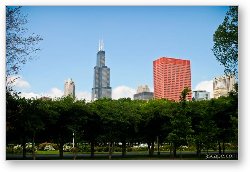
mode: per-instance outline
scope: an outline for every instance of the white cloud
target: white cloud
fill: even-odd
[[[21,92],[20,96],[22,97],[29,98],[37,98],[46,97],[55,98],[62,97],[63,95],[63,91],[57,88],[53,88],[47,92],[43,93],[26,92],[25,91]]]
[[[211,81],[203,81],[196,85],[195,90],[207,90],[205,91],[210,92],[210,98],[213,98],[213,80],[209,80]]]
[[[28,92],[21,92],[20,96],[23,97],[28,98],[26,99],[35,98],[40,98],[41,96],[42,95],[31,92],[27,93]]]
[[[55,88],[50,89],[48,92],[42,93],[25,92],[23,92],[19,95],[22,97],[29,98],[39,98],[43,97],[58,98],[63,96],[64,94],[64,92],[63,91],[59,89],[54,87]],[[77,92],[76,94],[76,98],[79,99],[84,99],[88,102],[92,101],[91,100],[91,93],[86,91],[81,91],[83,92]]]
[[[30,88],[30,84],[25,80],[21,77],[23,76],[15,75],[13,76],[11,76],[7,78],[7,83],[13,82],[12,85],[13,86],[20,89],[25,89]]]
[[[136,92],[136,90],[127,86],[122,85],[124,86],[119,86],[113,89],[112,93],[112,97],[113,99],[126,98],[131,97],[129,98],[133,99],[133,96]]]
[[[150,92],[154,92],[154,87],[149,87],[150,91]]]
[[[86,91],[81,91],[83,92],[77,92],[76,94],[76,98],[79,99],[84,99],[87,101],[85,102],[90,102],[91,100],[91,93]]]
[[[64,93],[63,91],[57,88],[53,88],[48,92],[43,95],[49,97],[53,98],[62,97]]]

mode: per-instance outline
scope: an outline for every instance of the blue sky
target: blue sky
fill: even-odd
[[[192,88],[194,90],[199,84],[208,82],[211,88],[211,80],[217,76],[223,75],[223,68],[216,60],[211,49],[213,45],[213,33],[222,22],[228,9],[227,6],[146,6],[142,7],[138,6],[70,6],[27,6],[22,9],[23,13],[27,13],[29,22],[27,26],[31,34],[33,32],[42,36],[44,40],[39,45],[42,50],[37,54],[35,59],[27,63],[19,74],[21,78],[17,84],[18,89],[22,91],[25,95],[59,95],[63,93],[65,79],[72,78],[76,85],[76,92],[79,98],[89,98],[93,84],[93,77],[99,38],[103,38],[105,46],[106,56],[106,64],[111,70],[111,83],[114,98],[132,95],[139,85],[146,84],[153,89],[153,61],[160,57],[164,56],[191,60],[191,66]]]

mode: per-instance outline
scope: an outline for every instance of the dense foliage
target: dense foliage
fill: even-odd
[[[152,155],[157,148],[156,142],[160,145],[167,145],[175,157],[177,152],[182,146],[195,147],[197,152],[197,156],[200,156],[200,152],[209,149],[218,150],[221,154],[225,149],[225,144],[233,144],[237,146],[238,142],[238,97],[237,92],[231,92],[228,97],[224,97],[203,101],[186,101],[182,99],[184,95],[180,98],[180,102],[174,102],[162,99],[146,101],[126,99],[113,100],[109,99],[102,99],[87,103],[81,100],[74,100],[69,97],[61,98],[56,100],[38,99],[29,99],[21,98],[16,95],[7,94],[7,114],[6,118],[7,126],[7,144],[22,144],[24,158],[26,153],[25,148],[25,143],[41,144],[46,142],[56,144],[59,150],[61,158],[63,157],[64,145],[67,143],[72,143],[72,134],[74,133],[76,148],[85,150],[84,144],[90,146],[87,150],[91,152],[91,156],[94,157],[94,152],[106,148],[110,153],[110,158],[117,147],[117,143],[121,143],[119,149],[124,157],[134,143],[146,143],[149,155]]]

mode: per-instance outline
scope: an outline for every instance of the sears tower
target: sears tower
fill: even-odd
[[[104,44],[102,39],[100,42],[99,40],[99,50],[97,54],[97,58],[96,65],[94,68],[94,79],[92,91],[92,100],[94,100],[106,97],[107,98],[111,98],[111,94],[110,79],[110,68],[108,68],[105,64],[105,57]]]

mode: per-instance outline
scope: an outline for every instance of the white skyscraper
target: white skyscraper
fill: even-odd
[[[69,80],[65,81],[64,88],[64,96],[70,96],[74,98],[75,98],[75,85],[73,81],[71,80],[73,79],[67,79]]]
[[[232,91],[233,89],[234,91],[234,84],[236,83],[235,76],[231,75],[233,76],[222,76],[214,78],[213,82],[213,86],[214,98],[217,98],[221,96],[228,96],[228,92]]]

